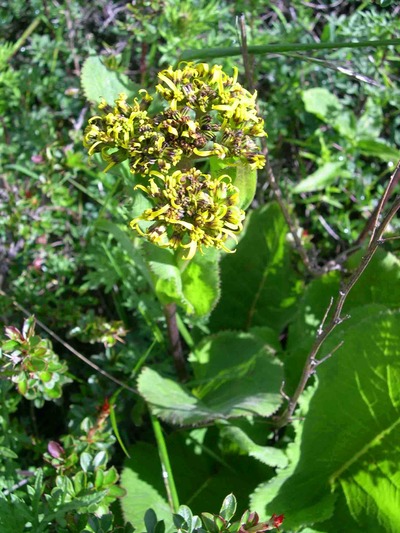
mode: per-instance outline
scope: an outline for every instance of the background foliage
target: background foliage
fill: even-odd
[[[314,45],[332,42],[399,39],[397,2],[279,2],[206,0],[145,0],[135,2],[14,0],[0,3],[1,36],[0,45],[0,313],[3,326],[0,384],[0,525],[3,532],[48,531],[149,531],[176,530],[238,531],[235,500],[223,498],[233,491],[242,510],[257,511],[261,521],[285,514],[281,530],[327,533],[339,531],[400,531],[399,444],[399,241],[386,239],[346,300],[344,315],[350,315],[325,342],[319,357],[329,356],[310,381],[292,421],[280,429],[278,421],[286,405],[285,395],[293,394],[329,303],[361,260],[369,239],[366,229],[400,155],[399,45],[313,50]],[[274,194],[266,169],[258,173],[258,186],[236,254],[198,254],[182,274],[172,253],[143,244],[126,226],[143,207],[143,198],[134,194],[136,179],[124,163],[105,174],[100,160],[89,160],[82,144],[83,130],[101,96],[111,101],[123,90],[133,97],[140,88],[152,88],[159,70],[178,63],[191,49],[198,59],[221,64],[228,73],[238,65],[243,86],[257,89],[261,115],[265,117],[271,166],[291,215],[298,221],[297,234],[319,272],[316,276],[305,267]],[[188,364],[188,379],[183,384],[177,379],[169,349],[163,302],[178,301],[178,323]],[[292,51],[254,54],[248,63],[226,51],[240,46],[239,15],[244,13],[248,45],[296,44]],[[181,505],[179,516],[163,481],[162,468],[172,474]],[[386,236],[398,236],[399,222],[393,218]],[[170,468],[161,452],[168,449]]]

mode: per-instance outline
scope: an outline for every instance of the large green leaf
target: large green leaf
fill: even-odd
[[[336,272],[331,272],[312,281],[307,287],[299,302],[296,315],[289,328],[289,332],[285,360],[285,390],[287,394],[291,394],[298,381],[308,353],[315,340],[317,331],[332,298],[336,299],[339,295],[340,283],[340,274]],[[339,330],[345,329],[359,320],[366,314],[376,313],[388,309],[398,309],[400,300],[400,262],[394,255],[382,250],[378,250],[367,268],[351,291],[346,301],[342,315],[350,315],[350,319],[338,326]],[[346,266],[350,272],[359,266],[363,251],[353,255]]]
[[[342,340],[344,344],[318,370],[318,387],[310,402],[308,413],[302,426],[298,444],[298,461],[292,461],[287,470],[281,470],[275,480],[259,488],[253,500],[253,504],[263,498],[266,504],[264,513],[282,512],[286,515],[285,525],[289,530],[327,520],[333,512],[336,493],[343,487],[351,512],[360,526],[365,527],[365,531],[400,531],[400,478],[397,467],[400,445],[400,312],[386,312],[369,316],[343,332],[338,332],[330,337],[324,347],[323,355],[330,354]]]
[[[161,376],[151,368],[144,368],[138,380],[138,389],[156,415],[171,423],[180,424],[193,424],[218,419],[250,415],[269,416],[277,410],[281,403],[280,387],[282,380],[282,367],[280,362],[270,354],[261,340],[249,334],[226,333],[206,339],[190,358],[194,368],[197,387],[191,391],[186,387]]]
[[[171,467],[178,493],[180,503],[189,505],[194,514],[199,514],[205,510],[218,512],[220,503],[230,490],[235,494],[241,506],[245,507],[248,494],[268,475],[270,468],[246,456],[230,456],[224,460],[217,448],[216,440],[218,433],[214,428],[203,428],[189,432],[181,431],[166,436],[166,445],[169,452]],[[167,519],[169,523],[165,496],[166,492],[162,479],[162,472],[157,447],[147,443],[139,442],[129,449],[132,459],[126,460],[121,477],[121,482],[127,492],[122,501],[125,518],[130,520],[140,533],[145,530],[140,527],[145,509],[152,507],[156,510],[158,518]]]
[[[269,466],[283,468],[287,465],[287,457],[283,450],[270,446],[262,446],[257,444],[240,428],[231,424],[221,425],[221,436],[235,445],[243,452]]]
[[[108,69],[103,63],[100,57],[94,56],[86,58],[83,66],[81,76],[81,84],[86,97],[89,101],[98,104],[103,97],[111,105],[120,93],[137,94],[140,87],[130,81],[126,75]]]
[[[151,243],[145,242],[143,248],[148,264],[156,294],[162,304],[175,303],[183,308],[186,313],[201,316],[209,314],[215,305],[219,297],[219,278],[218,253],[214,250],[206,250],[203,256],[200,252],[187,264],[178,263],[176,253],[169,249],[159,247]]]
[[[268,326],[279,332],[285,327],[292,315],[297,297],[298,280],[289,260],[290,247],[286,239],[288,230],[278,205],[270,204],[251,213],[245,233],[238,246],[235,254],[222,257],[221,266],[222,296],[211,317],[210,328],[214,331],[225,329],[241,329],[246,330],[254,326]]]
[[[165,488],[162,483],[161,468],[156,451],[153,447],[145,443],[137,443],[130,451],[131,458],[125,461],[124,468],[121,475],[121,485],[126,491],[126,495],[122,498],[121,503],[125,520],[130,521],[137,531],[145,531],[144,520],[145,512],[151,507],[156,513],[158,520],[164,520],[167,526],[167,530],[172,528],[172,512],[163,494],[165,494]]]

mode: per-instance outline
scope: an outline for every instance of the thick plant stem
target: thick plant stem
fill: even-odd
[[[164,311],[166,319],[168,335],[171,350],[174,361],[175,368],[180,381],[187,381],[187,376],[186,367],[182,347],[181,340],[177,324],[176,313],[176,304],[171,303],[164,305]]]
[[[179,501],[174,479],[170,463],[167,449],[164,437],[160,423],[156,416],[150,413],[151,420],[157,444],[162,470],[163,479],[165,486],[170,507],[172,512],[177,512],[179,507]]]

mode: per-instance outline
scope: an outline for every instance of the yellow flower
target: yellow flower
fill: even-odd
[[[171,174],[165,175],[158,172],[154,172],[147,187],[141,185],[137,187],[147,194],[155,207],[145,210],[142,215],[132,220],[130,224],[132,228],[150,241],[160,246],[175,249],[180,248],[187,249],[186,260],[192,259],[197,250],[203,253],[203,247],[214,247],[232,252],[225,244],[228,238],[232,238],[237,241],[236,234],[242,230],[242,224],[245,214],[237,205],[239,200],[237,188],[231,184],[229,176],[222,176],[215,180],[209,174],[203,174],[194,167],[187,171],[177,170]]]
[[[183,63],[179,69],[167,68],[158,74],[159,82],[155,89],[167,104],[163,111],[153,114],[148,110],[153,98],[145,91],[140,91],[141,100],[135,99],[129,104],[125,94],[120,94],[113,107],[102,101],[99,106],[99,114],[90,119],[84,135],[84,145],[89,149],[89,156],[99,151],[108,165],[107,169],[128,158],[131,172],[146,175],[157,169],[167,174],[183,161],[186,167],[199,158],[217,157],[221,159],[234,157],[248,163],[254,168],[262,168],[265,164],[265,159],[255,141],[257,137],[265,136],[263,119],[258,115],[255,102],[257,93],[252,94],[237,83],[237,68],[231,78],[217,65],[211,66],[205,63]]]

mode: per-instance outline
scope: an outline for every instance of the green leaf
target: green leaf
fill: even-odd
[[[156,512],[151,508],[146,511],[146,512],[144,516],[144,521],[147,533],[154,533],[156,527],[158,522]]]
[[[0,529],[2,533],[21,533],[26,530],[25,525],[29,522],[36,522],[35,518],[32,513],[28,505],[21,499],[12,494],[8,497],[4,496],[2,491],[0,491]]]
[[[178,516],[183,520],[182,525],[185,524],[185,529],[190,533],[192,532],[193,528],[193,516],[192,512],[190,508],[184,505],[181,505],[178,510]],[[175,516],[174,518],[174,524],[175,522]]]
[[[385,140],[381,139],[361,139],[357,141],[357,148],[365,155],[371,157],[377,157],[384,161],[391,162],[395,162],[400,159],[400,150],[388,144]]]
[[[356,121],[353,113],[346,111],[338,98],[325,88],[312,88],[302,92],[302,97],[306,111],[315,115],[320,119],[338,131],[342,135],[347,138],[353,139],[355,136],[355,129]]]
[[[210,158],[210,166],[212,177],[218,177],[225,174],[231,178],[232,182],[239,190],[239,204],[242,209],[247,209],[253,200],[255,195],[257,183],[257,170],[250,169],[250,165],[241,161],[237,161],[232,158],[222,160],[214,156]]]
[[[149,445],[144,443],[138,443],[130,451],[131,458],[125,461],[125,465],[121,474],[121,485],[126,491],[126,496],[122,498],[121,503],[125,520],[130,521],[137,531],[145,531],[145,526],[144,519],[146,511],[151,507],[156,515],[158,520],[164,520],[168,530],[172,525],[172,514],[169,506],[166,500],[162,495],[166,492],[162,482],[160,463],[157,458],[157,453],[155,449]]]
[[[232,183],[239,189],[240,207],[245,210],[249,207],[254,198],[256,192],[257,180],[257,169],[251,169],[249,164],[246,164],[242,162],[239,162],[236,168],[236,175]]]
[[[201,517],[204,527],[208,533],[219,533],[219,529],[215,522],[215,516],[210,513],[206,512],[202,512],[204,513],[201,513]]]
[[[144,368],[139,377],[137,385],[140,393],[151,406],[154,414],[169,422],[176,424],[194,424],[206,420],[211,420],[215,417],[214,413],[195,397],[183,386],[170,379],[164,378],[155,371],[149,368]]]
[[[274,467],[284,468],[287,464],[287,457],[283,450],[270,446],[262,446],[255,443],[243,430],[236,426],[230,424],[222,426],[221,431],[221,436],[226,439],[234,443],[244,452],[265,464]]]
[[[233,517],[235,514],[237,506],[237,502],[235,497],[232,493],[225,497],[225,498],[222,504],[219,514],[222,518],[229,522]]]
[[[84,472],[88,472],[92,464],[92,457],[89,453],[85,452],[83,452],[80,456],[80,463],[81,467]]]
[[[192,305],[186,298],[183,291],[182,283],[181,272],[177,264],[175,255],[173,251],[169,249],[159,247],[149,242],[144,242],[143,248],[149,267],[155,291],[160,302],[164,305],[170,303],[175,303],[184,308],[187,313],[193,313],[194,310]]]
[[[5,352],[11,352],[19,347],[21,343],[17,341],[13,340],[7,340],[1,345],[1,349]]]
[[[204,316],[210,313],[215,306],[220,296],[219,264],[218,266],[219,254],[215,249],[207,249],[204,254],[197,253],[183,272],[181,276],[183,287],[183,293],[187,301],[192,305],[194,313],[198,316]]]
[[[252,212],[249,217],[244,236],[239,243],[235,254],[224,256],[221,262],[221,298],[210,318],[210,330],[215,331],[223,329],[241,329],[246,330],[253,326],[267,326],[280,333],[287,324],[295,310],[298,288],[297,276],[290,264],[290,248],[286,238],[288,228],[277,204],[269,204]]]
[[[296,185],[293,189],[293,193],[299,194],[300,193],[322,190],[336,181],[342,176],[349,177],[349,172],[341,167],[345,164],[342,162],[327,162],[313,173]]]
[[[140,270],[143,275],[147,280],[151,284],[152,283],[150,275],[146,264],[139,252],[135,247],[132,241],[129,237],[126,231],[122,229],[116,224],[108,220],[104,219],[100,219],[96,221],[96,228],[107,233],[111,233],[121,246],[125,250],[129,257],[133,262]]]
[[[262,497],[266,503],[265,514],[283,511],[286,517],[285,526],[290,529],[327,520],[333,512],[333,505],[337,495],[343,489],[351,513],[359,525],[369,532],[371,524],[379,531],[400,531],[400,512],[397,504],[400,491],[400,479],[396,472],[400,447],[400,312],[386,312],[369,316],[343,331],[339,331],[328,338],[321,356],[331,353],[342,340],[343,344],[318,370],[318,387],[310,402],[309,409],[298,438],[298,460],[291,463],[286,472],[282,470],[275,479],[258,490],[257,503]]]
[[[252,415],[269,416],[277,410],[281,403],[280,387],[282,380],[282,372],[281,363],[270,354],[261,340],[249,334],[229,332],[205,339],[190,358],[194,369],[197,386],[192,392],[186,387],[166,378],[161,377],[158,373],[149,368],[144,369],[138,379],[138,390],[151,406],[154,413],[166,421],[176,424],[193,424],[216,419]]]
[[[366,101],[363,113],[357,122],[357,135],[363,138],[375,139],[379,137],[381,131],[383,126],[383,114],[381,106],[372,97],[368,97],[367,101]]]
[[[289,328],[287,351],[285,358],[285,392],[290,395],[293,391],[299,379],[307,355],[315,339],[317,330],[320,325],[332,298],[336,300],[339,294],[340,284],[340,276],[338,272],[331,272],[312,281],[306,288],[302,297],[299,302],[296,316]],[[391,253],[378,249],[367,268],[350,292],[343,309],[343,315],[350,315],[350,319],[338,326],[339,330],[363,318],[368,314],[378,313],[387,309],[398,309],[400,299],[400,261]],[[359,266],[364,251],[359,251],[351,256],[345,268],[350,272]]]
[[[0,455],[5,458],[13,459],[17,459],[18,457],[18,456],[15,452],[8,448],[3,446],[0,446]]]
[[[103,97],[111,106],[120,93],[137,94],[140,88],[130,80],[126,75],[109,70],[103,63],[100,57],[93,56],[86,59],[83,65],[81,75],[81,84],[86,97],[89,101],[98,104]]]

